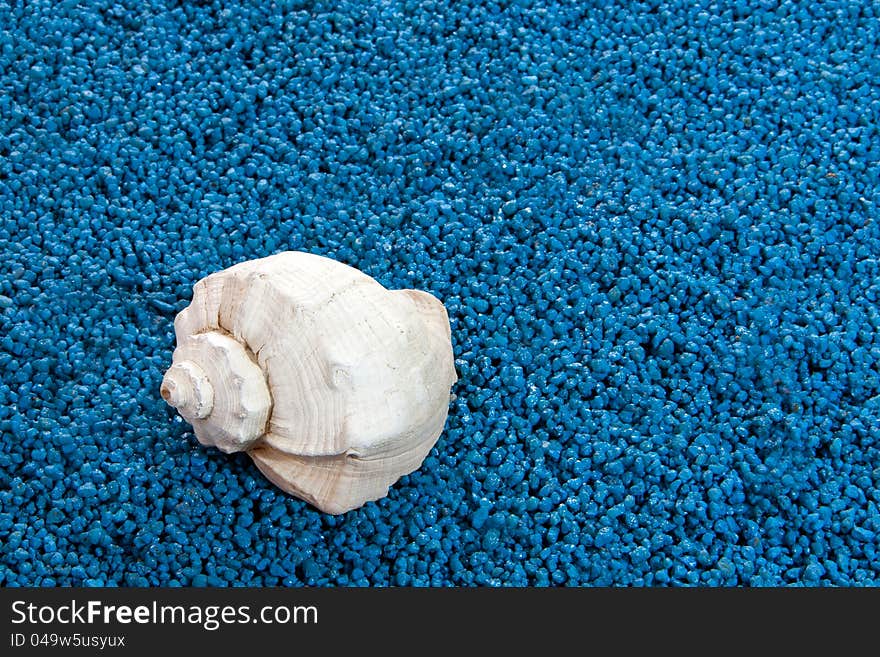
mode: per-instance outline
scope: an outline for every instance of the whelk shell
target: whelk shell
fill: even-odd
[[[301,252],[286,252],[242,263],[210,275],[195,284],[192,303],[175,317],[176,347],[160,393],[192,425],[198,441],[226,452],[246,451],[266,477],[282,489],[329,513],[340,514],[387,495],[389,485],[418,468],[441,434],[447,417],[451,386],[456,382],[448,316],[442,303],[429,293],[415,290],[388,290],[363,272],[328,258]]]

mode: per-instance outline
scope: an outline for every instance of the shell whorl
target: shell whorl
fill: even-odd
[[[190,361],[182,361],[173,365],[165,374],[160,390],[161,395],[171,406],[175,407],[182,416],[188,420],[203,419],[209,415],[213,409],[214,397],[213,387],[204,371],[197,363]]]
[[[216,330],[189,336],[175,349],[174,363],[165,375],[161,388],[162,397],[192,424],[199,440],[205,444],[216,446],[226,453],[248,450],[264,435],[271,412],[271,395],[263,372],[245,346]]]

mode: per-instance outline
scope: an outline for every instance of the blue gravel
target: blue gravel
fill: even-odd
[[[862,0],[818,2],[575,2],[447,0],[219,2],[29,0],[0,6],[0,585],[465,585],[880,584],[880,5]],[[157,392],[174,345],[172,322],[200,277],[238,262],[288,249],[311,251],[353,264],[390,287],[426,288],[448,304],[460,378],[446,431],[422,468],[399,482],[385,499],[337,518],[322,514],[270,486],[247,458],[204,449]]]

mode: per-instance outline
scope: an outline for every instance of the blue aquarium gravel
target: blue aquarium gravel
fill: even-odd
[[[352,0],[249,2],[0,0],[0,585],[868,585],[880,582],[880,4],[862,1],[605,2]],[[157,392],[174,347],[173,320],[199,278],[235,263],[289,249],[326,255],[356,266],[388,287],[428,289],[449,307],[458,374],[447,428],[421,469],[397,482],[388,497],[340,517],[325,515],[273,488],[246,457],[205,449]]]

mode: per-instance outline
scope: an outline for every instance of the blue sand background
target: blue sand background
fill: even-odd
[[[880,584],[880,336],[880,190],[880,5],[862,0],[818,2],[476,2],[472,1],[74,2],[0,3],[0,585],[596,584]],[[324,254],[358,267],[387,286],[429,289],[449,307],[459,379],[446,430],[422,468],[395,485],[387,498],[340,517],[326,516],[270,486],[247,458],[204,449],[157,392],[174,345],[172,323],[199,277],[241,261],[290,249]]]

